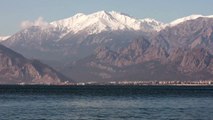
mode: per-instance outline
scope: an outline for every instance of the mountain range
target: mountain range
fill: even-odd
[[[59,84],[70,81],[71,83],[71,80],[64,76],[60,73],[56,71],[52,68],[44,64],[37,60],[31,60],[27,59],[21,55],[2,45],[0,45],[0,84]]]
[[[178,19],[166,24],[149,18],[143,19],[138,19],[123,13],[119,13],[114,11],[111,12],[101,11],[87,15],[82,13],[79,13],[69,18],[55,21],[47,24],[35,25],[30,26],[20,31],[1,42],[4,45],[18,52],[31,59],[34,58],[38,59],[56,69],[56,70],[69,77],[79,81],[100,81],[123,80],[208,80],[213,78],[213,63],[212,59],[213,49],[213,16],[193,15]]]
[[[74,60],[82,58],[94,52],[95,48],[101,45],[111,46],[111,48],[115,49],[120,46],[125,46],[134,39],[140,36],[148,36],[152,32],[159,31],[164,26],[163,23],[157,21],[152,19],[146,19],[140,20],[121,13],[100,11],[89,15],[85,15],[80,13],[75,15],[72,17],[65,19],[52,22],[46,25],[40,24],[42,25],[32,26],[22,30],[13,35],[1,44],[3,44],[27,57],[32,58],[37,58],[42,60],[53,61]]]

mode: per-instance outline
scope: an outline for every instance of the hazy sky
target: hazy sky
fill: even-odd
[[[177,18],[194,14],[213,15],[213,0],[0,0],[0,35],[9,35],[13,34],[19,30],[20,30],[20,22],[27,20],[34,20],[39,17],[43,17],[46,21],[50,22],[52,21],[69,17],[79,12],[85,13],[87,14],[102,10],[110,11],[114,10],[119,12],[126,13],[137,18],[147,18],[145,17],[153,18],[160,21],[165,22],[169,22]]]

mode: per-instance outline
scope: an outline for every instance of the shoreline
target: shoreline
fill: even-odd
[[[144,87],[142,86],[147,87],[145,86],[150,87],[156,87],[154,86],[158,87],[156,86],[161,87],[174,87],[172,86],[177,87],[213,87],[213,84],[208,85],[210,84],[163,84],[165,85],[153,84],[148,85],[146,84],[140,84],[136,85],[130,84],[126,85],[128,84],[123,85],[125,84],[91,84],[79,85],[75,84],[69,85],[57,84],[59,85],[53,84],[0,84],[0,88],[2,86],[51,86],[55,87],[53,86],[60,87],[79,87],[83,86],[81,87],[86,86],[84,87],[89,86],[107,86],[105,87],[110,86],[139,86]]]

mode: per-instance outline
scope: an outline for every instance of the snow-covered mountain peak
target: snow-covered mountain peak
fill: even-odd
[[[94,16],[98,16],[101,17],[99,16],[109,15],[109,13],[108,12],[103,10],[104,11],[100,11],[90,14],[90,15]]]
[[[190,20],[194,20],[200,18],[213,18],[213,15],[209,16],[197,15],[191,15],[186,17],[180,18],[179,19],[172,21],[173,22],[169,23],[169,26],[172,26],[170,27],[175,26],[179,24]]]
[[[108,23],[108,25],[111,20],[112,22],[114,18],[113,17],[109,12],[104,11],[100,11],[92,14],[89,14],[87,17],[92,20],[92,19],[95,20],[97,21],[95,22],[102,22],[103,24],[103,21],[105,25],[106,24]]]
[[[162,23],[154,19],[150,18],[145,18],[140,20],[143,22],[152,23]]]
[[[51,24],[59,28],[66,28],[68,31],[69,32],[77,33],[81,31],[85,31],[85,29],[88,34],[95,34],[99,33],[103,31],[107,31],[126,30],[133,30],[150,31],[159,30],[160,27],[157,27],[160,25],[161,27],[161,24],[155,24],[159,22],[156,21],[153,26],[152,22],[142,21],[139,19],[137,19],[125,14],[113,11],[109,12],[103,11],[101,11],[90,14],[86,15],[82,13],[77,14],[72,17],[65,19],[64,19],[57,21],[52,22]]]
[[[145,27],[147,27],[151,29],[151,28],[157,31],[159,31],[165,28],[167,26],[165,24],[154,19],[150,18],[144,18],[146,19],[141,19],[141,22],[145,25],[147,26]],[[145,28],[145,30],[146,29],[148,28]]]
[[[78,13],[72,17],[77,18],[84,16],[86,15],[83,13]]]
[[[7,40],[10,36],[0,36],[0,42]]]
[[[135,18],[133,17],[128,14],[120,12],[112,11],[108,12],[113,16],[124,16],[132,18]]]

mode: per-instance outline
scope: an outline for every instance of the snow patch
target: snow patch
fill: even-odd
[[[7,40],[10,36],[0,36],[0,42]]]
[[[190,20],[194,20],[200,18],[213,18],[213,15],[208,16],[198,15],[192,15],[185,17],[177,19],[178,20],[175,20],[168,24],[168,26],[172,27],[182,23]]]

